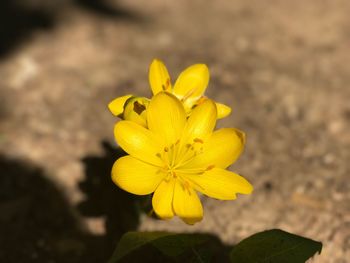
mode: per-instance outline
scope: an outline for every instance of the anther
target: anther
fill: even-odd
[[[206,169],[206,171],[208,171],[214,168],[216,166],[214,165],[209,165]]]
[[[167,152],[169,151],[169,148],[168,147],[164,147],[164,151]]]
[[[192,140],[196,143],[199,143],[203,144],[204,143],[202,139],[196,138]]]
[[[188,181],[184,181],[183,184],[185,188],[189,188],[190,185],[189,185]]]
[[[183,184],[184,191],[185,190],[187,190],[188,194],[191,195],[190,187],[190,183],[189,185],[188,181],[184,181]]]

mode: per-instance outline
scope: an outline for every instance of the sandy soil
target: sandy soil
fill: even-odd
[[[124,0],[105,3],[90,1],[53,1],[48,4],[27,0],[18,5],[6,0],[3,8],[0,53],[0,248],[0,262],[104,262],[109,256],[120,235],[128,230],[161,230],[207,232],[215,234],[226,244],[232,244],[258,231],[271,228],[279,228],[322,241],[324,245],[323,253],[314,260],[323,263],[345,263],[350,257],[350,150],[350,51],[350,2],[345,0],[301,1],[275,0],[270,2],[233,0],[199,1]],[[250,196],[240,196],[236,201],[226,202],[203,198],[205,219],[193,227],[184,225],[180,220],[160,221],[150,218],[134,209],[135,205],[144,202],[117,189],[110,181],[109,174],[112,163],[121,154],[114,144],[112,130],[116,120],[106,109],[107,103],[114,97],[129,93],[149,96],[148,77],[148,65],[155,56],[165,61],[174,77],[184,68],[195,63],[205,63],[210,67],[211,79],[207,94],[214,99],[232,106],[234,110],[230,117],[220,122],[218,126],[235,126],[247,132],[248,143],[244,154],[231,170],[238,171],[252,182],[256,191]]]

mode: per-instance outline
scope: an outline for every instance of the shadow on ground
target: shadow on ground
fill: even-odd
[[[82,257],[93,240],[80,229],[75,216],[61,192],[53,183],[49,181],[43,171],[39,168],[22,161],[10,159],[4,156],[0,156],[0,212],[0,262],[76,262],[78,258]]]
[[[139,223],[140,214],[148,210],[149,197],[138,197],[123,191],[114,185],[110,178],[110,170],[114,161],[125,153],[103,141],[104,155],[100,156],[86,156],[82,161],[85,166],[86,179],[80,183],[80,187],[86,196],[85,200],[78,205],[78,210],[84,217],[92,217],[105,218],[105,224],[106,233],[102,235],[94,235],[85,230],[75,210],[67,201],[60,188],[50,181],[43,170],[24,161],[11,159],[5,156],[0,155],[0,257],[0,262],[14,263],[23,262],[62,262],[66,263],[85,262],[106,262],[112,254],[120,237],[128,231],[136,230]],[[126,262],[139,262],[140,258],[145,262],[164,262],[165,258],[152,248],[148,247],[126,258]],[[225,262],[220,255],[226,255],[220,252],[227,249],[218,238],[213,236],[211,246],[215,251],[215,257],[219,257],[221,262]],[[181,256],[183,260],[186,254]]]
[[[77,7],[104,18],[120,20],[126,20],[132,22],[142,21],[142,17],[138,14],[130,10],[114,5],[113,6],[102,0],[68,0],[60,2],[60,0],[53,1],[37,0],[0,0],[0,59],[9,55],[19,47],[26,44],[31,39],[33,32],[40,31],[49,32],[53,30],[58,23],[62,20],[65,20],[59,15],[67,13],[67,9]]]
[[[130,20],[139,20],[141,17],[137,14],[119,6],[117,6],[113,5],[113,6],[106,1],[102,0],[74,0],[75,4],[82,8],[83,8],[96,14],[110,18],[114,18]]]
[[[28,5],[20,4],[20,2],[15,0],[1,0],[0,3],[0,58],[3,57],[13,50],[14,48],[27,41],[33,31],[38,30],[50,30],[54,27],[55,21],[52,14],[46,10],[31,7]]]
[[[111,255],[119,238],[127,231],[136,230],[139,220],[139,213],[136,206],[137,198],[119,189],[112,183],[109,175],[113,160],[122,154],[105,143],[106,155],[101,157],[87,157],[83,160],[86,170],[86,179],[80,186],[87,195],[87,199],[79,205],[79,209],[85,216],[102,216],[106,218],[107,233],[101,236],[89,234],[85,231],[77,217],[76,210],[70,206],[59,188],[47,178],[43,170],[23,161],[11,159],[1,155],[0,160],[0,254],[0,262],[105,262]]]
[[[111,255],[117,242],[124,233],[136,229],[139,223],[139,216],[142,211],[141,207],[143,202],[147,201],[147,198],[132,195],[118,188],[111,180],[110,175],[112,166],[116,159],[126,154],[119,148],[115,148],[106,142],[102,142],[104,153],[102,156],[88,156],[82,159],[85,169],[85,180],[78,185],[82,191],[86,196],[86,199],[78,205],[78,209],[81,214],[86,217],[101,217],[105,219],[105,226],[106,232],[101,241],[100,247],[106,255]]]

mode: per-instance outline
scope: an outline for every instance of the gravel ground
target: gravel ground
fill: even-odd
[[[301,1],[276,0],[268,2],[256,0],[179,1],[141,0],[100,2],[96,1],[51,1],[43,5],[40,0],[27,0],[20,3],[5,1],[0,12],[0,38],[0,169],[0,262],[103,262],[110,254],[119,236],[127,230],[159,230],[207,232],[217,235],[226,244],[233,244],[254,233],[265,229],[278,228],[322,241],[324,245],[322,254],[313,261],[323,263],[347,263],[350,257],[350,150],[350,51],[350,2],[345,0]],[[220,122],[218,126],[235,126],[247,132],[248,143],[244,154],[232,168],[250,180],[256,189],[251,196],[241,196],[235,201],[220,201],[204,198],[205,216],[202,222],[192,227],[183,224],[180,220],[160,221],[134,211],[135,198],[119,190],[110,182],[109,173],[113,161],[121,154],[114,145],[112,129],[116,120],[106,109],[107,103],[114,97],[129,93],[149,96],[148,77],[148,65],[155,56],[165,61],[174,79],[181,70],[194,63],[205,63],[210,67],[211,79],[207,94],[214,99],[233,107],[233,114]]]

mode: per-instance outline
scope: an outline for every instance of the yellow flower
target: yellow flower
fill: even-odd
[[[189,116],[194,108],[208,99],[203,95],[207,87],[209,80],[209,70],[205,64],[196,64],[189,67],[182,72],[178,78],[173,89],[172,87],[169,74],[163,62],[159,60],[154,59],[150,66],[149,73],[149,80],[152,92],[155,95],[162,91],[166,91],[175,95],[183,104],[187,116]],[[136,97],[129,94],[115,99],[109,103],[108,107],[112,114],[121,118],[121,119],[133,121],[147,128],[146,113],[149,100],[143,97]],[[217,108],[217,118],[220,119],[228,116],[231,112],[231,108],[221,103],[215,103]]]
[[[170,77],[167,69],[163,62],[155,58],[150,65],[149,74],[149,80],[152,92],[155,95],[162,91],[166,91],[175,95],[183,104],[187,115],[190,115],[192,109],[204,101],[207,98],[203,96],[208,85],[209,79],[209,68],[204,64],[195,64],[187,68],[180,74],[175,83],[174,87],[172,87]],[[221,119],[227,116],[231,113],[231,108],[221,103],[216,103],[217,109],[217,118]]]
[[[113,115],[117,116],[125,120],[129,120],[137,123],[144,127],[147,127],[146,116],[146,110],[149,103],[149,99],[142,97],[137,97],[130,95],[124,95],[126,96],[119,97],[115,99],[107,105],[109,109]]]
[[[188,118],[183,105],[175,96],[167,92],[159,92],[150,101],[147,111],[147,116],[148,129],[141,126],[131,121],[124,120],[117,123],[114,131],[117,142],[129,155],[118,159],[112,167],[112,179],[120,188],[137,195],[145,195],[153,193],[152,204],[155,212],[161,219],[168,219],[176,215],[190,225],[201,220],[203,216],[203,210],[197,192],[222,200],[232,200],[236,198],[236,193],[247,194],[251,193],[253,188],[249,182],[239,175],[225,169],[237,159],[243,149],[245,140],[244,134],[239,130],[231,128],[224,128],[213,132],[217,118],[217,110],[213,101],[207,100],[196,107]]]

